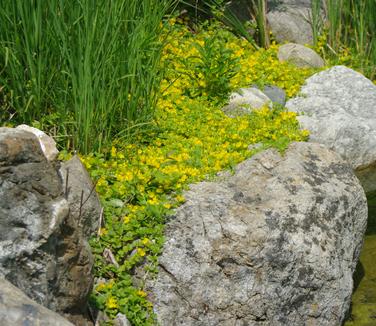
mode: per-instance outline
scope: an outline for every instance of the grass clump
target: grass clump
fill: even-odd
[[[376,0],[312,0],[314,28],[314,34],[315,44],[323,56],[332,61],[333,64],[346,64],[360,71],[372,80],[376,79]]]
[[[103,145],[108,145],[115,136],[129,136],[129,130],[150,120],[156,105],[161,72],[159,64],[162,47],[161,36],[162,28],[160,22],[174,1],[170,0],[142,0],[117,1],[96,0],[68,1],[4,0],[0,9],[0,21],[3,26],[0,30],[0,88],[1,122],[14,124],[25,123],[35,125],[58,136],[64,146],[85,153],[95,150],[100,150]]]
[[[229,90],[252,83],[283,85],[290,96],[295,93],[304,74],[308,75],[311,71],[302,72],[288,65],[278,65],[274,47],[258,55],[248,43],[235,37],[223,27],[208,25],[193,34],[188,28],[171,19],[166,30],[167,41],[163,51],[162,64],[169,67],[160,86],[163,94],[158,102],[154,122],[147,135],[140,134],[136,136],[137,143],[127,144],[121,141],[114,142],[112,148],[105,154],[92,154],[82,157],[95,181],[104,206],[105,222],[99,236],[91,242],[96,257],[96,275],[104,280],[93,290],[92,302],[112,318],[119,312],[124,313],[133,325],[154,325],[155,321],[145,284],[156,273],[158,256],[161,252],[163,243],[163,230],[166,217],[178,206],[184,202],[183,191],[191,183],[206,179],[225,169],[232,169],[237,164],[252,155],[254,151],[248,149],[249,145],[259,143],[262,148],[275,147],[283,151],[291,141],[301,141],[307,139],[308,133],[299,129],[295,113],[279,109],[261,108],[248,116],[229,118],[220,110],[224,100],[213,100],[214,93],[205,85],[197,86],[197,60],[202,60],[197,44],[204,46],[207,38],[212,37],[224,46],[228,60],[232,60],[236,73],[231,72],[224,88]],[[112,252],[116,263],[111,263],[102,255],[106,249]],[[247,70],[254,66],[262,67],[263,71]],[[278,71],[282,68],[289,77]],[[265,59],[272,65],[264,64]]]

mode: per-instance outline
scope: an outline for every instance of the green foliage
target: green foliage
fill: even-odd
[[[184,65],[184,71],[189,72],[188,76],[192,79],[191,83],[193,87],[189,89],[190,95],[194,97],[204,95],[213,100],[223,100],[227,98],[231,90],[230,81],[240,69],[238,58],[234,57],[234,51],[223,46],[223,39],[219,34],[209,35],[204,38],[203,42],[195,42],[194,45],[199,55],[185,58],[182,61]]]
[[[265,55],[256,55],[252,50],[241,52],[243,46],[251,48],[248,42],[240,40],[224,29],[207,25],[194,34],[171,19],[170,27],[166,28],[167,38],[161,63],[170,67],[160,85],[163,94],[158,103],[153,126],[147,135],[137,134],[137,143],[129,144],[116,140],[106,153],[88,154],[82,158],[96,183],[104,208],[104,223],[97,237],[91,241],[96,263],[96,276],[102,279],[92,293],[91,303],[113,317],[119,312],[125,313],[133,325],[153,325],[155,321],[148,295],[145,291],[146,281],[151,280],[157,271],[158,257],[162,251],[164,223],[173,210],[185,201],[182,192],[191,183],[212,178],[222,169],[233,169],[235,165],[257,152],[248,148],[250,144],[261,144],[261,148],[273,147],[284,150],[291,141],[307,140],[308,132],[300,130],[295,113],[286,111],[282,108],[256,110],[250,115],[232,119],[225,116],[221,110],[221,101],[214,100],[201,89],[202,96],[188,91],[197,88],[197,79],[190,77],[197,73],[196,59],[200,63],[200,51],[218,53],[220,45],[238,62],[258,62],[263,72],[251,74],[255,82],[265,74],[266,69],[272,69],[269,75],[271,81],[280,80],[284,70],[279,74],[273,72],[282,67],[271,50]],[[229,83],[232,89],[241,82],[247,83],[245,76],[250,71],[247,65],[248,72],[236,71]],[[294,83],[288,81],[287,86],[290,91],[297,87],[296,80],[304,80],[297,77],[297,70],[288,70]],[[205,41],[211,37],[216,44],[207,43],[205,50]],[[113,258],[109,259],[105,252],[112,252]],[[184,59],[190,63],[184,64]]]
[[[223,0],[206,0],[194,1],[190,0],[186,1],[183,0],[179,2],[180,8],[184,8],[183,12],[186,10],[196,25],[200,24],[201,25],[206,19],[213,18],[231,28],[232,32],[239,36],[244,38],[256,49],[260,48],[251,34],[248,26],[251,25],[257,29],[257,31],[266,31],[266,19],[264,14],[266,7],[261,8],[261,11],[258,10],[257,4],[252,0],[247,7],[247,11],[246,15],[252,16],[252,22],[242,20],[232,9],[231,6],[236,6],[238,2],[241,6],[245,6],[244,0],[231,2]],[[259,40],[262,46],[264,44],[259,34]],[[264,6],[266,2],[257,2]],[[258,25],[259,22],[262,25]]]
[[[359,69],[367,76],[372,79],[376,78],[376,0],[313,0],[312,4],[313,8],[314,34],[315,45],[318,47],[322,54],[334,63],[343,61],[340,57],[350,54],[352,58],[343,63],[351,64],[355,69]],[[323,8],[326,20],[322,20],[320,8]],[[324,36],[325,40],[324,44],[319,44],[324,40],[318,37],[319,33]]]
[[[150,120],[156,104],[161,73],[159,64],[162,47],[160,36],[162,31],[161,20],[175,0],[112,1],[100,0],[68,1],[40,1],[4,0],[0,9],[0,83],[1,87],[0,102],[3,112],[2,123],[11,120],[12,123],[32,123],[36,119],[45,130],[52,126],[47,124],[51,119],[41,120],[43,116],[53,115],[53,120],[59,125],[64,125],[65,133],[59,135],[65,139],[65,146],[69,145],[85,153],[99,149],[110,142],[111,138],[120,133],[127,136],[127,130]]]

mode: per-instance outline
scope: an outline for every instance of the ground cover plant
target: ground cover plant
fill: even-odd
[[[64,149],[60,158],[69,158],[72,149],[77,149],[93,178],[104,207],[104,220],[101,229],[91,242],[96,261],[96,274],[98,281],[91,297],[91,303],[112,318],[119,312],[124,313],[133,325],[154,325],[152,308],[144,282],[155,276],[158,256],[162,250],[164,224],[175,208],[184,202],[183,191],[190,183],[212,178],[221,170],[230,169],[259,150],[272,146],[282,151],[292,141],[307,140],[308,133],[299,129],[295,114],[278,107],[258,109],[248,116],[228,118],[221,110],[231,92],[254,84],[261,88],[270,84],[284,88],[288,97],[296,96],[303,82],[316,70],[296,68],[287,63],[280,63],[277,58],[278,45],[272,43],[266,50],[249,37],[237,37],[223,24],[211,21],[196,25],[179,16],[162,22],[162,18],[174,1],[119,1],[87,0],[79,2],[71,1],[49,1],[46,6],[39,1],[6,0],[0,11],[0,19],[8,27],[0,29],[0,119],[5,124],[30,123],[55,135]],[[354,64],[350,48],[341,45],[330,60],[350,65]],[[316,49],[328,56],[330,32],[324,29],[318,32]],[[233,18],[231,28],[240,27]],[[246,28],[236,34],[245,36]]]
[[[98,178],[98,190],[104,202],[106,221],[99,238],[93,240],[92,245],[96,254],[98,275],[102,280],[94,291],[92,300],[112,318],[119,312],[125,313],[134,325],[154,325],[154,319],[144,282],[156,272],[157,260],[163,244],[163,225],[173,209],[184,202],[182,192],[190,183],[216,176],[216,172],[233,166],[255,153],[248,149],[248,145],[262,143],[264,147],[273,146],[283,150],[291,140],[306,140],[308,133],[299,131],[294,114],[280,109],[270,110],[265,108],[256,111],[250,116],[233,119],[227,118],[220,110],[229,92],[243,86],[273,84],[284,88],[289,97],[296,95],[305,79],[316,71],[295,68],[286,63],[282,65],[277,59],[278,46],[273,43],[269,49],[255,49],[247,40],[234,37],[223,25],[205,23],[192,30],[178,20],[172,18],[169,22],[168,34],[162,60],[167,70],[161,84],[162,96],[158,103],[153,127],[147,135],[139,135],[137,143],[126,145],[116,142],[108,154],[90,155],[83,158],[94,178]],[[118,267],[108,262],[103,256],[104,249],[111,249]],[[342,55],[338,60],[351,63],[346,55]]]
[[[376,80],[376,0],[311,0],[311,6],[312,14],[307,19],[311,20],[313,39],[315,50],[321,54],[325,60],[332,65],[345,64],[359,71],[372,80]],[[268,27],[266,17],[266,13],[282,2],[278,1],[256,0],[234,0],[230,1],[218,0],[181,0],[180,5],[196,22],[209,17],[214,17],[229,26],[233,32],[245,38],[257,49],[261,47],[268,48],[273,37]],[[244,13],[235,12],[234,10],[237,6],[241,7]],[[248,32],[253,29],[253,36]],[[244,19],[248,20],[244,24]]]
[[[82,157],[97,185],[104,207],[105,222],[98,237],[91,242],[96,258],[96,274],[101,280],[94,290],[92,297],[93,304],[113,318],[119,312],[124,313],[134,325],[154,325],[154,318],[144,282],[156,272],[157,260],[163,244],[163,225],[173,209],[184,202],[182,191],[192,182],[215,177],[216,172],[231,168],[254,153],[248,146],[254,144],[262,144],[262,148],[273,146],[282,150],[292,141],[306,140],[308,133],[299,129],[295,114],[280,108],[270,109],[265,107],[248,116],[227,118],[220,109],[225,102],[229,92],[243,86],[273,84],[284,88],[289,96],[296,94],[304,80],[315,71],[279,63],[276,55],[277,45],[265,50],[255,51],[247,41],[237,38],[224,27],[216,24],[204,24],[193,33],[184,23],[171,19],[165,25],[167,41],[163,51],[162,64],[167,70],[160,87],[162,95],[158,102],[154,122],[147,135],[143,134],[137,135],[135,144],[127,144],[116,140],[108,153],[86,155]],[[112,263],[103,256],[105,249],[113,254]]]

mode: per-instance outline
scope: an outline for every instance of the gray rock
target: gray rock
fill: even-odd
[[[291,42],[302,44],[313,44],[312,19],[311,0],[267,0],[267,9],[268,11],[266,16],[271,30],[275,39],[280,43]],[[249,21],[255,23],[255,14],[252,3],[256,1],[244,0],[237,0],[235,1],[227,1],[226,6],[227,10],[237,17],[242,23]],[[249,29],[250,35],[254,36],[255,30],[251,28]]]
[[[268,8],[273,9],[280,9],[290,5],[291,6],[293,6],[305,8],[310,8],[311,6],[311,0],[267,0],[268,6]]]
[[[268,85],[264,87],[263,92],[266,96],[270,98],[270,99],[273,103],[277,103],[282,106],[284,106],[286,102],[286,94],[284,90],[283,89],[276,86],[270,85]]]
[[[118,313],[116,316],[116,317],[113,322],[114,326],[131,326],[131,324],[127,318],[124,314]]]
[[[19,288],[35,301],[52,310],[59,312],[80,311],[85,308],[87,296],[91,289],[93,278],[91,274],[93,260],[90,248],[77,223],[69,214],[69,206],[67,201],[64,197],[62,183],[55,164],[47,161],[40,146],[38,139],[34,134],[20,129],[0,128],[0,272],[6,279]]]
[[[22,125],[17,126],[16,129],[21,129],[32,133],[38,138],[40,145],[41,148],[44,154],[48,161],[54,161],[56,158],[59,152],[56,147],[56,143],[53,138],[49,136],[39,129],[22,124]]]
[[[285,4],[281,6],[274,6],[272,11],[267,13],[267,21],[275,39],[278,43],[291,42],[301,44],[313,44],[313,37],[311,19],[311,8],[303,5],[295,5]]]
[[[101,212],[101,206],[100,201],[90,177],[86,169],[80,160],[78,156],[74,156],[71,160],[61,163],[60,173],[63,181],[63,186],[66,193],[66,197],[70,206],[70,213],[74,219],[78,221],[80,225],[82,225],[84,236],[89,237],[98,231],[99,223],[99,219]]]
[[[301,90],[301,96],[289,100],[286,105],[289,110],[305,114],[298,117],[302,127],[310,131],[310,141],[322,143],[334,150],[348,162],[361,180],[366,192],[376,190],[376,85],[359,73],[343,66],[337,66],[316,74],[309,78]]]
[[[174,218],[167,224],[165,234],[166,238],[163,253],[159,260],[160,269],[157,280],[149,285],[153,298],[155,311],[161,325],[209,326],[256,325],[334,325],[340,325],[350,305],[353,283],[352,275],[357,263],[367,222],[367,205],[364,192],[352,170],[338,155],[319,144],[307,143],[292,143],[283,156],[274,150],[267,150],[240,164],[234,175],[220,182],[204,182],[192,185],[191,189],[185,193],[186,203],[177,209]]]
[[[40,305],[31,299],[24,293],[16,287],[4,279],[0,277],[0,325],[9,326],[65,326],[72,326],[74,325],[56,313]]]
[[[320,68],[325,66],[325,62],[316,52],[309,48],[299,44],[290,43],[282,45],[279,49],[277,55],[280,62],[284,62],[287,61],[299,67],[306,68]]]
[[[248,88],[242,88],[235,92],[230,95],[229,104],[222,109],[225,114],[230,117],[234,117],[243,115],[251,113],[253,109],[258,109],[266,105],[271,105],[271,101],[269,97],[268,97],[260,90],[255,87]]]

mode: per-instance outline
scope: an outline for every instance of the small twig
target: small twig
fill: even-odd
[[[327,42],[326,46],[330,49],[328,50],[331,50],[334,55],[337,55],[337,53]]]
[[[119,265],[110,249],[106,248],[105,248],[103,252],[103,256],[106,260],[108,262],[112,264],[117,268],[119,268]]]
[[[99,180],[99,178],[93,185],[93,186],[88,196],[85,200],[84,202],[83,200],[82,206],[87,202],[93,193]]]
[[[99,237],[101,232],[102,223],[102,221],[104,225],[103,214],[104,209],[102,206],[101,209],[99,217],[99,224],[97,234],[97,238]]]

